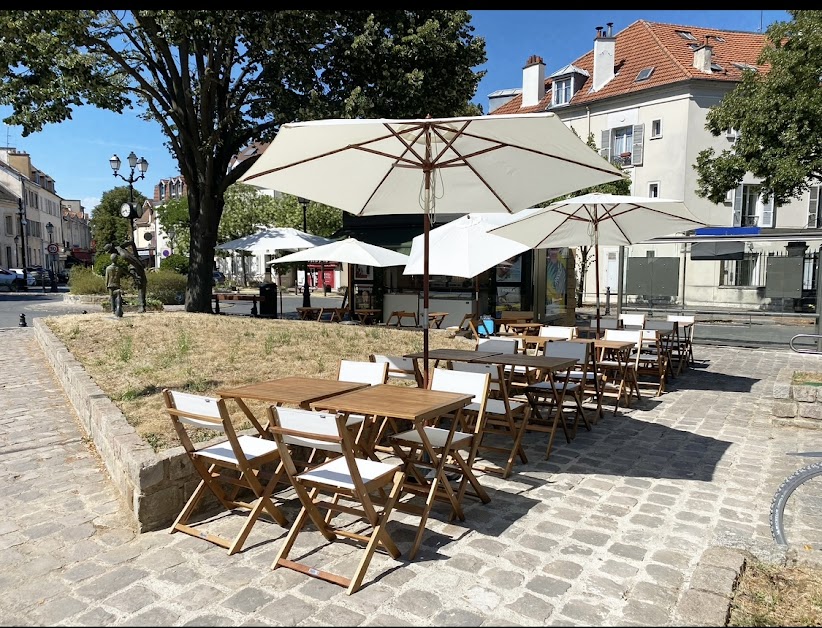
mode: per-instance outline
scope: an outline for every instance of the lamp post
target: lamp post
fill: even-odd
[[[23,282],[22,290],[27,291],[28,289],[28,275],[26,265],[26,228],[27,222],[22,198],[18,198],[18,213],[20,226],[21,242],[21,256],[22,260]]]
[[[19,259],[20,259],[18,246],[19,244],[20,239],[18,235],[15,235],[13,239],[14,240],[15,250],[15,260],[16,258],[15,265],[19,267]]]
[[[120,215],[129,220],[130,231],[129,236],[130,242],[122,247],[118,247],[118,249],[133,269],[138,287],[140,303],[138,312],[146,312],[146,294],[147,280],[144,266],[140,259],[134,235],[134,220],[137,216],[134,201],[134,182],[144,178],[149,164],[144,157],[138,158],[132,150],[127,158],[130,169],[130,173],[127,178],[119,173],[121,162],[120,158],[115,154],[109,160],[114,176],[124,180],[129,186],[129,202],[120,207]],[[137,168],[140,172],[139,176],[134,176]],[[131,252],[125,249],[130,244]]]
[[[311,307],[310,301],[309,282],[309,277],[308,262],[305,262],[304,267],[304,280],[303,303],[303,307]],[[303,232],[307,234],[307,207],[309,203],[309,200],[303,197],[298,197],[297,200],[302,207],[303,215]]]
[[[56,278],[56,267],[55,260],[56,256],[55,249],[53,242],[53,234],[54,226],[50,221],[45,225],[49,240],[49,245],[48,249],[49,253],[50,269],[49,277],[50,281],[50,292],[57,292],[58,290]]]

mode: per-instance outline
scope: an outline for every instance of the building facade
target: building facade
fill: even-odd
[[[777,207],[761,195],[758,181],[748,172],[737,189],[729,192],[724,203],[716,204],[696,195],[698,173],[693,166],[700,151],[712,147],[716,153],[732,147],[738,133],[732,129],[716,138],[705,127],[707,112],[740,83],[744,71],[767,72],[769,67],[756,64],[766,40],[763,34],[648,22],[640,19],[614,35],[612,23],[597,29],[591,51],[576,59],[562,60],[550,71],[541,57],[533,54],[523,66],[521,88],[502,90],[489,95],[489,115],[553,111],[585,141],[592,136],[602,156],[624,167],[632,182],[631,195],[683,200],[692,212],[735,242],[721,251],[706,252],[703,243],[719,232],[699,230],[687,237],[628,247],[625,253],[614,247],[601,247],[600,281],[603,291],[607,285],[613,294],[625,289],[625,303],[644,303],[650,295],[629,292],[636,283],[629,280],[632,259],[658,257],[679,259],[674,289],[665,286],[655,298],[681,306],[768,309],[772,304],[765,288],[770,257],[788,255],[787,243],[800,242],[813,249],[822,241],[822,212],[818,211],[820,196],[817,186],[802,198]],[[594,302],[594,264],[586,274],[584,300]]]

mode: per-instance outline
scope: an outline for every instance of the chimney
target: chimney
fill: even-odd
[[[609,82],[614,76],[615,52],[615,38],[612,34],[612,29],[613,23],[608,22],[607,34],[601,26],[596,27],[597,33],[594,43],[594,56],[593,79],[592,90],[597,91]]]
[[[706,43],[700,46],[694,50],[694,60],[693,64],[695,68],[704,73],[708,74],[712,74],[711,64],[712,66],[712,47]]]
[[[531,55],[523,68],[522,97],[522,107],[536,106],[545,97],[545,64],[542,58],[536,55]]]

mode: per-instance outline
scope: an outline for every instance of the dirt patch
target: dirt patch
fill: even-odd
[[[822,386],[822,373],[818,372],[806,372],[798,371],[793,374],[791,383],[795,385],[809,385]]]

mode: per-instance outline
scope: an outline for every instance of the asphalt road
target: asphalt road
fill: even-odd
[[[701,322],[698,316],[694,343],[755,348],[787,348],[792,338],[798,334],[814,334],[816,330],[812,320],[807,318],[802,325],[795,320],[764,317],[751,317],[748,321],[728,322]],[[100,305],[64,302],[63,295],[68,293],[68,286],[59,286],[57,293],[35,289],[22,293],[0,291],[0,328],[19,327],[20,315],[24,313],[27,326],[37,317],[98,311]],[[283,294],[281,304],[278,297],[278,309],[281,318],[297,318],[296,308],[303,305],[303,295]],[[227,315],[250,315],[252,303],[239,301],[221,303],[221,312]],[[337,294],[325,295],[311,294],[311,306],[340,306],[343,297]],[[814,337],[796,340],[795,346],[804,350],[817,350],[818,341]]]

